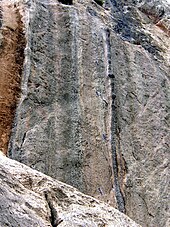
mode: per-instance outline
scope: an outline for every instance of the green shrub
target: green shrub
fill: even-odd
[[[101,6],[104,4],[105,0],[94,0],[95,2]]]

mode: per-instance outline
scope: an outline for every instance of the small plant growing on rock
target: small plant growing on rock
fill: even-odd
[[[94,0],[95,2],[101,6],[104,4],[105,0]]]

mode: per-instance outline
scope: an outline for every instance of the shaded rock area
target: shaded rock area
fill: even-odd
[[[21,79],[21,93],[18,102],[14,121],[10,120],[5,128],[12,128],[8,150],[9,157],[17,160],[35,169],[73,186],[82,192],[104,201],[117,208],[128,215],[138,223],[145,227],[160,227],[169,226],[168,185],[169,138],[169,105],[170,101],[169,76],[170,51],[169,40],[169,3],[165,0],[138,1],[134,0],[107,0],[102,7],[93,0],[77,0],[71,1],[41,0],[2,0],[0,19],[2,26],[9,17],[5,7],[21,16],[15,21],[17,30],[21,24],[26,38],[16,40],[16,48],[20,47],[20,40],[24,40],[22,54],[19,63]],[[0,32],[0,40],[8,40],[12,42],[15,36],[7,36]],[[0,109],[0,116],[8,111],[4,108]],[[12,57],[5,64],[10,69]],[[15,54],[16,49],[11,49],[11,57]],[[9,136],[10,131],[5,131],[1,130]],[[2,54],[2,63],[6,57]],[[19,93],[13,92],[17,98]],[[49,202],[49,207],[54,206]],[[4,140],[2,134],[0,140]],[[48,195],[45,196],[48,201]]]
[[[0,194],[1,198],[0,209],[0,226],[19,227],[17,226],[24,227],[28,226],[31,227],[44,227],[51,226],[55,227],[59,226],[63,227],[66,226],[70,227],[85,226],[96,227],[94,226],[127,227],[139,227],[139,225],[137,224],[128,217],[112,207],[80,192],[74,188],[59,181],[55,180],[16,161],[8,159],[0,154]]]
[[[161,58],[160,51],[161,53],[161,47],[155,42],[155,38],[145,30],[145,25],[149,25],[154,24],[160,27],[168,36],[170,33],[170,29],[169,25],[170,23],[169,19],[170,11],[170,3],[165,1],[155,0],[148,1],[142,0],[128,0],[126,1],[122,0],[118,1],[114,0],[106,0],[106,6],[109,7],[116,23],[116,24],[113,28],[116,33],[120,34],[120,35],[124,41],[127,41],[136,45],[141,45],[143,48],[156,57]]]

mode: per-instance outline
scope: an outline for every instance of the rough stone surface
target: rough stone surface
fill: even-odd
[[[21,20],[21,16],[19,10],[13,5],[9,6],[6,4],[2,3],[0,9],[0,149],[5,153],[7,153],[9,138],[10,135],[16,107],[16,103],[20,95],[20,85],[22,70],[22,68],[24,57],[25,41],[25,37],[23,33],[23,24]]]
[[[9,156],[27,165],[73,186],[85,193],[105,201],[121,210],[143,226],[160,227],[169,226],[168,217],[169,209],[168,204],[168,191],[169,129],[169,117],[168,113],[170,96],[169,77],[170,50],[169,45],[169,1],[154,0],[148,1],[126,0],[107,0],[103,8],[93,1],[74,0],[72,5],[66,5],[54,0],[29,1],[19,0],[4,1],[3,3],[19,11],[24,27],[26,42],[24,65],[22,72],[21,95],[17,108],[8,150]],[[7,17],[2,5],[2,12],[1,19],[2,23]],[[6,39],[1,32],[0,40]]]
[[[106,35],[105,26],[98,18],[90,15],[91,9],[87,7],[88,13],[86,11],[86,5],[79,4],[75,6],[64,5],[53,1],[47,4],[47,1],[36,1],[29,6],[24,5],[26,12],[25,17],[27,29],[26,30],[27,45],[25,53],[26,57],[23,75],[22,88],[23,94],[16,113],[16,127],[14,127],[9,148],[9,153],[11,157],[20,161],[40,171],[76,187],[83,192],[103,199],[116,206],[113,189],[112,168],[111,160],[110,127],[111,97],[109,85],[110,82],[107,76],[107,47],[105,43]],[[91,20],[91,25],[89,26],[89,20]]]
[[[112,207],[80,192],[74,188],[59,181],[55,180],[16,161],[8,159],[0,154],[0,195],[1,199],[0,208],[0,226],[19,227],[17,226],[24,227],[28,226],[31,227],[45,227],[49,226],[57,227],[55,226],[65,227],[63,226],[72,227],[84,226],[97,227],[102,227],[106,226],[111,227],[139,227],[139,225],[137,224],[128,217]]]

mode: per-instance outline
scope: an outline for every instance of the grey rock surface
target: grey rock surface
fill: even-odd
[[[65,182],[77,188],[85,193],[99,197],[112,204],[116,203],[114,198],[110,146],[110,110],[111,94],[106,94],[110,83],[107,73],[107,64],[106,55],[107,47],[105,43],[106,35],[105,26],[98,18],[91,15],[93,9],[85,5],[78,3],[72,6],[65,5],[52,1],[36,1],[30,5],[24,5],[25,12],[27,46],[25,51],[26,57],[23,73],[22,89],[23,93],[16,114],[16,127],[14,127],[9,148],[9,156],[22,162],[40,171]]]
[[[52,226],[54,227],[59,226],[63,227],[65,226],[70,227],[87,226],[94,227],[98,226],[119,227],[139,227],[139,225],[137,224],[128,217],[112,207],[97,200],[89,196],[83,194],[74,188],[32,169],[16,161],[8,159],[8,158],[0,154],[0,194],[1,198],[0,209],[0,226],[5,227],[7,226],[12,227],[43,227]]]
[[[169,6],[168,1],[123,1],[110,0],[102,7],[92,1],[75,0],[72,5],[66,5],[53,0],[32,1],[12,0],[2,2],[6,4],[15,4],[22,17],[27,45],[25,49],[25,58],[22,77],[21,96],[17,109],[8,151],[10,157],[55,178],[71,185],[88,194],[107,202],[128,215],[143,226],[160,227],[169,226],[169,205],[168,191],[169,175],[168,171],[169,149],[169,106],[170,100],[169,77],[170,50],[169,43]]]

